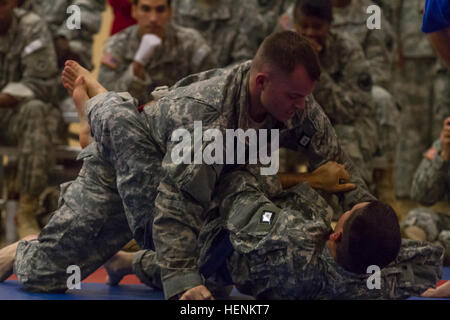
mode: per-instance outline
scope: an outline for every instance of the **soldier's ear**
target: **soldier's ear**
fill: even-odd
[[[131,15],[133,19],[137,20],[137,14],[138,6],[138,2],[136,3],[133,1],[131,12]]]
[[[342,236],[342,232],[334,232],[336,233],[332,233],[329,237],[330,240],[334,242],[339,242],[341,240]]]
[[[257,74],[255,78],[256,84],[259,90],[263,90],[264,89],[267,82],[267,73],[266,73],[261,72]]]

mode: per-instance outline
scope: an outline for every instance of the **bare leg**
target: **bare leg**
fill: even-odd
[[[79,77],[83,77],[85,84],[87,92],[89,99],[99,94],[108,92],[94,77],[88,70],[84,68],[76,62],[71,60],[65,62],[65,67],[62,74],[62,81],[64,86],[72,96],[76,85],[76,81]]]
[[[108,274],[107,283],[113,286],[119,284],[123,277],[129,274],[133,274],[132,266],[134,254],[136,254],[133,252],[120,251],[110,259],[104,266]]]
[[[18,241],[6,247],[5,247],[0,250],[0,282],[4,281],[12,274],[13,270],[13,266],[16,253],[16,250],[19,242]],[[37,239],[38,235],[30,235],[24,238],[22,239],[28,241],[32,240]]]
[[[75,84],[72,95],[77,111],[80,122],[80,126],[79,141],[82,148],[84,148],[92,142],[93,140],[90,133],[90,127],[87,116],[85,110],[85,105],[89,98],[87,91],[87,87],[83,76],[81,76],[76,79]]]
[[[95,95],[106,92],[108,91],[99,84],[97,80],[93,77],[89,71],[80,66],[77,62],[70,60],[66,62],[62,77],[62,81],[64,86],[72,96],[76,107],[80,122],[81,128],[79,136],[80,145],[83,148],[90,144],[93,140],[90,134],[90,128],[85,109],[86,102]]]

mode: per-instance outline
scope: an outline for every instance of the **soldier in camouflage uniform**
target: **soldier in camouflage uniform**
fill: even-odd
[[[89,70],[93,69],[92,57],[93,53],[93,36],[100,31],[102,14],[105,8],[105,0],[25,0],[18,2],[23,9],[32,11],[41,16],[47,23],[52,35],[56,50],[59,69],[61,72],[65,61],[69,59],[77,61]],[[58,82],[57,91],[52,103],[59,108],[53,108],[47,120],[49,128],[52,128],[52,139],[54,144],[65,144],[66,142],[68,127],[66,122],[72,121],[71,115],[76,111],[72,99],[67,94],[60,82]],[[72,16],[76,11],[67,12],[68,8],[72,6],[77,6],[80,11],[80,24],[79,29],[69,29],[68,25],[73,24],[76,15]],[[65,113],[71,117],[63,119],[61,115]]]
[[[426,206],[430,206],[440,201],[450,204],[450,118],[447,118],[441,133],[441,139],[436,141],[425,156],[416,172],[413,182],[411,193],[411,197]],[[404,221],[402,221],[402,227],[406,235],[412,238],[419,238],[430,241],[439,241],[446,249],[447,263],[450,263],[450,207],[446,206],[447,211],[439,214],[430,209],[418,208],[410,211]]]
[[[368,29],[367,22],[369,15],[366,11],[369,6],[373,5],[373,2],[368,0],[354,0],[344,7],[335,7],[333,14],[333,29],[337,32],[344,32],[354,37],[362,46],[366,57],[370,65],[371,74],[374,85],[372,89],[373,106],[376,112],[377,119],[380,127],[379,133],[380,143],[380,154],[387,157],[392,161],[394,157],[399,133],[398,121],[400,120],[400,111],[396,101],[392,95],[392,73],[395,50],[395,37],[393,28],[388,19],[385,19],[390,11],[383,9],[381,16],[381,29]]]
[[[36,15],[19,9],[13,9],[16,4],[14,0],[9,0],[3,4],[0,19],[0,78],[0,142],[4,144],[13,145],[19,148],[16,189],[20,194],[18,214],[19,234],[22,237],[39,230],[35,215],[39,207],[38,195],[46,188],[48,180],[48,173],[54,160],[49,130],[47,126],[46,119],[52,108],[47,102],[52,98],[57,78],[56,56],[50,34],[45,23]]]
[[[265,26],[261,17],[257,14],[258,10],[257,5],[252,1],[230,0],[173,0],[174,21],[181,26],[192,28],[200,32],[210,46],[212,50],[213,59],[218,63],[217,67],[224,67],[229,65],[247,60],[252,59],[257,50],[259,45],[266,35]]]
[[[68,58],[74,59],[75,56],[78,57],[77,61],[88,69],[93,69],[92,59],[93,36],[100,31],[102,13],[105,8],[105,0],[25,0],[21,7],[26,10],[31,10],[45,19],[52,34],[55,41],[60,68],[64,65],[64,61]],[[73,5],[77,6],[80,10],[80,29],[71,30],[68,26],[73,22],[70,18],[72,14],[67,12],[68,8]]]
[[[352,209],[333,231],[330,224],[332,211],[323,197],[306,182],[284,191],[276,176],[261,176],[256,165],[230,172],[221,181],[206,222],[200,231],[199,242],[199,266],[204,272],[207,287],[217,296],[222,293],[224,287],[233,283],[241,292],[259,299],[402,299],[412,296],[418,296],[440,279],[442,272],[442,248],[427,243],[404,240],[396,259],[380,272],[380,290],[369,290],[367,285],[369,274],[353,273],[336,261],[331,244],[330,235],[337,234],[347,219],[368,204],[359,204]],[[128,265],[128,270],[135,273],[144,284],[157,289],[161,288],[160,271],[154,251],[143,250],[133,254],[133,262],[121,262]],[[379,240],[379,251],[384,244],[389,251],[391,241],[400,247],[400,231],[395,213],[391,211],[383,217],[383,229],[388,229],[388,219],[395,232],[388,231],[386,242]],[[381,209],[389,211],[383,204],[376,203]],[[399,247],[391,249],[397,254]],[[215,264],[207,264],[212,260]]]
[[[306,0],[299,0],[296,5],[294,15],[295,30],[314,43],[318,53],[323,72],[320,80],[314,92],[315,97],[329,118],[337,134],[344,149],[358,168],[367,184],[371,186],[373,178],[372,158],[378,147],[378,128],[371,100],[372,81],[369,64],[360,45],[345,35],[330,30],[332,18],[332,9],[330,1],[317,2]]]
[[[287,10],[288,6],[292,1],[286,0],[251,0],[257,3],[256,4],[258,11],[262,18],[264,22],[264,35],[266,36],[274,32],[277,26],[278,20],[281,15]]]
[[[365,10],[374,3],[367,0],[349,1],[331,1],[334,7],[333,12],[332,30],[341,35],[346,33],[359,42],[370,65],[371,74],[373,82],[372,93],[373,104],[380,129],[379,132],[379,142],[380,154],[386,155],[391,159],[394,157],[399,130],[398,126],[399,116],[399,109],[397,104],[390,92],[392,90],[391,75],[391,71],[394,58],[394,33],[391,25],[384,17],[384,10],[381,19],[381,29],[376,29],[372,30],[367,27],[367,20],[369,17]],[[285,29],[294,28],[294,5],[292,5],[280,19],[278,29]]]
[[[434,114],[432,104],[432,89],[436,58],[428,39],[426,35],[422,33],[421,29],[425,0],[398,0],[395,19],[396,23],[395,27],[397,39],[399,56],[399,66],[396,71],[394,91],[402,106],[401,127],[402,135],[397,149],[395,175],[395,194],[400,199],[409,197],[414,174],[421,160],[422,155],[437,137],[431,134],[433,126],[431,120]],[[440,127],[444,119],[440,119],[438,127]]]
[[[217,64],[211,60],[212,53],[210,48],[200,34],[195,30],[178,26],[171,22],[171,6],[164,0],[153,1],[142,0],[133,6],[134,15],[137,20],[137,25],[132,26],[111,37],[106,43],[98,80],[106,89],[118,92],[128,92],[139,101],[139,104],[143,105],[151,100],[151,93],[157,86],[171,86],[183,77],[211,68]],[[156,13],[158,18],[154,18],[160,26],[159,32],[161,37],[164,36],[162,44],[158,46],[152,54],[149,62],[144,67],[144,78],[137,76],[134,69],[135,57],[140,45],[142,36],[149,33],[145,26],[149,23],[149,18],[144,8],[148,7],[152,10],[161,5],[165,7],[165,11]]]
[[[59,209],[36,240],[18,242],[14,269],[23,286],[28,290],[51,291],[66,291],[66,267],[74,263],[81,268],[82,278],[86,277],[113,255],[134,236],[143,249],[155,248],[158,262],[161,267],[162,282],[166,298],[190,293],[195,295],[204,284],[198,268],[197,235],[208,215],[208,207],[222,173],[232,169],[234,165],[212,164],[175,164],[172,160],[172,153],[179,144],[169,138],[175,130],[183,128],[193,132],[193,120],[202,121],[204,128],[217,130],[260,128],[279,129],[280,145],[305,154],[312,170],[329,161],[341,163],[349,171],[354,187],[340,197],[342,208],[347,209],[360,202],[374,200],[353,164],[342,150],[330,122],[311,94],[316,80],[320,75],[320,68],[315,54],[306,40],[292,32],[285,32],[268,37],[253,62],[247,62],[228,69],[218,69],[187,77],[174,86],[166,96],[152,105],[145,106],[140,114],[130,95],[120,96],[113,92],[106,92],[85,69],[73,62],[68,63],[63,80],[68,88],[72,88],[71,79],[77,78],[73,96],[78,101],[84,94],[84,102],[91,97],[86,106],[94,141],[79,155],[85,162],[76,181],[63,186]],[[268,75],[282,71],[263,71],[281,63],[288,63],[282,70],[294,68],[288,80],[280,74],[279,82],[267,79]],[[268,109],[255,118],[250,118],[250,106]],[[257,80],[267,84],[255,87]],[[344,176],[337,184],[349,181]],[[202,147],[207,147],[210,143],[204,142]],[[283,60],[278,55],[290,57]]]

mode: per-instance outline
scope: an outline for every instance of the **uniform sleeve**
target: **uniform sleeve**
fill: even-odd
[[[398,257],[388,266],[384,268],[378,273],[374,273],[360,276],[345,271],[343,280],[336,285],[330,288],[333,292],[332,298],[349,299],[405,299],[412,296],[419,296],[429,288],[435,286],[442,276],[442,262],[444,254],[444,248],[426,242],[422,242],[403,239]],[[376,279],[379,275],[379,287],[373,287],[369,290],[369,285],[376,285]]]
[[[52,98],[57,78],[57,73],[56,56],[50,34],[46,26],[43,22],[39,21],[34,23],[29,23],[26,28],[25,45],[20,57],[21,63],[22,76],[20,80],[15,82],[11,82],[6,85],[1,92],[12,96],[19,100],[36,98],[44,101],[48,101]]]
[[[356,184],[356,189],[339,195],[340,203],[344,210],[350,209],[357,203],[368,201],[372,201],[376,199],[369,191],[358,170],[345,152],[341,147],[335,132],[328,118],[315,100],[311,97],[312,101],[308,103],[308,115],[303,119],[295,133],[295,137],[292,142],[292,147],[298,151],[307,155],[311,170],[314,170],[330,160],[344,165],[351,177],[350,182]],[[305,142],[305,133],[308,138],[307,143],[310,138],[312,140],[306,147],[302,146]]]
[[[322,247],[331,230],[330,219],[333,211],[319,194],[306,183],[302,183],[286,191],[280,191],[278,195],[270,194],[270,190],[279,189],[279,181],[277,188],[276,176],[270,177],[252,173],[245,169],[240,169],[227,174],[220,182],[218,188],[220,217],[225,220],[226,229],[230,231],[230,240],[235,251],[245,255],[261,255],[267,250],[274,250],[289,247],[293,250],[302,249],[302,257],[310,262],[318,247]]]
[[[439,140],[433,144],[433,146],[426,154],[418,168],[415,174],[411,191],[411,197],[424,205],[432,205],[444,198],[444,196],[450,192],[450,163],[443,160],[439,153],[441,149]]]
[[[391,67],[393,58],[392,54],[394,38],[393,33],[387,31],[391,31],[391,27],[386,20],[383,20],[383,30],[371,30],[364,42],[363,46],[365,55],[370,65],[370,69],[374,84],[376,84],[388,89],[391,81]]]
[[[264,39],[264,22],[261,16],[258,12],[258,8],[248,0],[242,6],[239,15],[239,28],[237,36],[233,44],[231,55],[232,60],[228,64],[233,64],[252,59],[258,50],[260,44]],[[247,14],[252,11],[251,15]]]
[[[190,48],[191,56],[191,61],[190,65],[191,67],[190,74],[193,74],[218,67],[218,63],[213,57],[211,53],[211,48],[200,34],[196,33],[193,37],[191,44],[191,50]]]
[[[346,38],[341,39],[346,39],[328,50],[336,50],[340,60],[336,70],[331,73],[324,72],[316,89],[314,95],[331,121],[333,125],[348,125],[363,128],[364,135],[362,145],[373,153],[376,151],[378,144],[378,125],[374,108],[372,104],[372,79],[369,66],[359,43]]]
[[[98,81],[108,90],[118,92],[128,92],[141,103],[145,103],[148,102],[150,95],[150,89],[152,82],[151,78],[145,71],[145,79],[143,80],[134,75],[132,63],[126,60],[119,51],[124,50],[121,45],[116,42],[113,37],[106,42],[105,48],[101,62]]]
[[[197,246],[197,238],[204,220],[205,212],[211,201],[217,181],[223,169],[223,165],[207,165],[201,160],[202,164],[187,164],[175,162],[172,153],[179,155],[182,147],[185,156],[190,159],[191,151],[194,147],[194,141],[174,142],[170,137],[166,137],[161,139],[167,147],[162,163],[162,179],[158,188],[158,193],[155,203],[156,208],[153,229],[153,236],[158,260],[160,264],[165,297],[170,298],[191,288],[203,284],[204,280],[200,274],[197,263],[199,254]],[[166,122],[160,126],[164,132],[173,132],[179,129],[184,130],[190,137],[194,137],[194,127],[192,119],[203,119],[203,129],[220,127],[218,120],[218,112],[211,107],[190,101],[178,101],[179,105],[187,105],[191,106],[185,110],[195,110],[199,115],[190,114],[180,115],[180,109],[176,107],[172,112],[180,116],[169,119],[170,125]],[[206,142],[200,143],[203,151],[209,143]],[[209,115],[207,120],[201,115]],[[166,103],[159,99],[160,104]],[[179,143],[186,143],[184,147]]]
[[[339,70],[334,70],[332,74],[324,72],[316,89],[314,92],[314,96],[330,118],[332,123],[343,124],[352,124],[363,117],[369,117],[374,119],[374,112],[371,103],[371,98],[372,80],[369,69],[369,66],[361,47],[356,43],[346,41],[345,44],[337,46],[340,59],[339,66]]]

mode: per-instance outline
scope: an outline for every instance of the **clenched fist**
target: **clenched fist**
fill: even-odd
[[[328,162],[323,165],[311,173],[308,181],[311,187],[331,193],[341,192],[345,192],[353,190],[356,188],[356,184],[348,183],[350,179],[350,175],[343,165],[339,164],[335,162]]]

